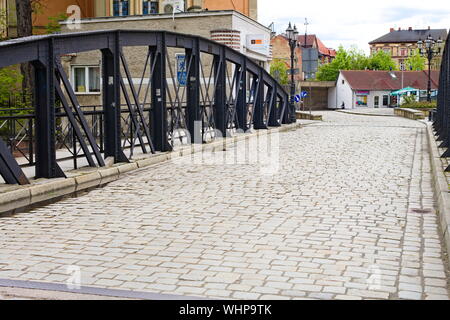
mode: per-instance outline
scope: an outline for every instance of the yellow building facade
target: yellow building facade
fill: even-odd
[[[373,54],[381,50],[390,55],[397,64],[400,70],[405,70],[406,66],[405,64],[407,59],[417,51],[418,47],[418,40],[424,41],[428,36],[432,36],[434,40],[440,39],[444,41],[447,37],[447,29],[432,29],[429,27],[426,29],[414,29],[410,27],[406,29],[399,28],[398,30],[391,28],[389,32],[381,37],[370,42],[369,42],[371,54]],[[437,55],[431,62],[431,68],[434,70],[440,70],[441,56]],[[441,46],[441,51],[444,47],[444,43]]]
[[[116,16],[139,15],[165,13],[172,13],[174,8],[178,7],[181,9],[175,9],[175,12],[180,11],[203,10],[207,10],[211,11],[218,10],[235,10],[257,21],[257,0],[101,0],[96,2],[96,16]]]
[[[68,8],[72,5],[77,5],[80,9],[80,18],[86,18],[116,16],[146,15],[190,11],[199,11],[234,10],[239,12],[254,20],[257,20],[257,4],[258,0],[76,0],[41,0],[39,10],[33,14],[33,21],[34,33],[44,33],[46,25],[50,22],[50,18],[58,16],[62,14],[68,14]],[[11,37],[15,37],[16,32],[15,29],[15,0],[0,0],[0,38]]]

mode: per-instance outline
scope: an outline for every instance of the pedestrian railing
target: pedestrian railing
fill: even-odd
[[[441,68],[439,82],[439,89],[437,99],[437,109],[433,116],[433,126],[436,132],[437,140],[441,142],[440,147],[446,149],[442,156],[442,157],[446,158],[450,157],[450,33],[446,43],[442,58]],[[448,167],[446,171],[450,171],[450,167]]]
[[[35,72],[34,108],[28,114],[0,114],[0,126],[8,127],[0,135],[0,173],[6,182],[24,184],[28,182],[15,158],[22,158],[22,165],[34,165],[37,178],[66,177],[57,162],[73,158],[75,169],[79,158],[84,158],[90,167],[105,166],[105,158],[112,157],[116,162],[129,162],[137,147],[144,153],[167,152],[182,144],[207,142],[216,138],[230,136],[238,130],[265,129],[289,123],[289,96],[280,84],[254,61],[226,46],[201,37],[162,31],[114,30],[72,33],[24,38],[0,43],[0,68],[27,62],[31,63]],[[101,58],[101,106],[81,106],[61,60],[62,56],[79,54],[96,50]],[[185,57],[184,66],[185,78],[180,81],[172,54],[173,50],[183,51]],[[141,57],[133,56],[133,66],[129,64],[125,49],[133,47],[145,48]],[[140,70],[135,71],[136,60],[140,58]]]

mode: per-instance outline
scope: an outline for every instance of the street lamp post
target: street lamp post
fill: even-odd
[[[441,53],[441,48],[442,40],[439,38],[438,40],[434,40],[432,36],[428,34],[428,36],[424,41],[420,40],[417,42],[420,54],[428,60],[428,78],[427,97],[427,101],[431,103],[431,65],[432,59]]]
[[[286,30],[286,34],[288,39],[291,52],[291,79],[290,102],[290,111],[291,109],[289,120],[290,123],[296,123],[296,116],[295,103],[294,101],[296,89],[295,82],[294,72],[295,50],[297,46],[298,38],[299,33],[295,25],[293,29],[292,26],[290,22]]]

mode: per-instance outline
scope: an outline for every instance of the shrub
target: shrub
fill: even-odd
[[[413,101],[408,101],[410,102],[406,102],[401,105],[401,108],[420,109],[433,109],[437,108],[437,102],[435,101],[430,102],[426,101],[419,101],[421,102]]]

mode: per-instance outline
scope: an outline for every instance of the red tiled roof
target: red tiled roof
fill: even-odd
[[[320,54],[328,56],[335,57],[337,52],[333,49],[327,48],[323,43],[316,35],[312,34],[313,35],[307,35],[306,38],[306,46],[308,46],[317,47]],[[304,46],[305,44],[305,35],[299,35],[298,40],[298,42],[300,46]]]
[[[348,82],[352,89],[357,90],[383,90],[393,91],[402,89],[402,71],[381,71],[363,70],[355,71],[341,71],[341,73]],[[428,78],[428,71],[403,71],[403,88],[407,87],[411,87],[422,90],[427,90]],[[439,79],[439,71],[431,71],[432,89],[438,89]],[[391,73],[395,74],[396,78],[391,77]]]
[[[308,46],[314,46],[312,45],[316,44],[316,35],[307,35],[307,39],[306,44]],[[298,40],[299,45],[304,46],[305,44],[305,35],[299,35]]]

